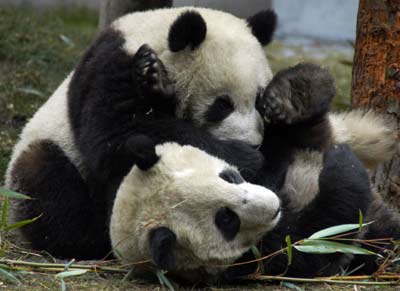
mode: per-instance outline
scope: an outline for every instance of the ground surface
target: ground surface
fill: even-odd
[[[96,15],[83,10],[65,11],[53,11],[41,13],[31,11],[0,8],[0,186],[3,182],[4,172],[10,156],[12,148],[21,129],[25,123],[54,90],[62,80],[73,68],[82,53],[96,33],[97,20]],[[344,108],[349,104],[349,91],[351,75],[351,53],[346,49],[328,50],[329,46],[313,43],[304,47],[298,44],[290,45],[277,42],[267,49],[267,53],[270,58],[272,66],[275,71],[301,61],[311,60],[329,67],[336,76],[338,91],[337,107]],[[123,275],[99,274],[92,273],[76,277],[72,277],[65,279],[68,290],[158,290],[162,289],[156,281],[122,281]],[[54,274],[45,273],[25,274],[19,275],[22,285],[13,285],[8,283],[0,278],[0,290],[61,290],[60,281],[54,278]],[[382,288],[327,285],[291,285],[287,288],[278,285],[258,284],[253,284],[242,286],[227,286],[222,289],[216,288],[209,288],[204,290],[298,290],[298,286],[305,290],[382,290]],[[18,256],[2,249],[0,258],[17,258]],[[400,290],[395,287],[389,288],[385,286],[384,290]],[[5,235],[9,238],[9,234],[2,233],[4,242]],[[191,290],[197,288],[185,288]]]

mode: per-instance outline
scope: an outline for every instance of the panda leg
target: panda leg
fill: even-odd
[[[106,211],[97,207],[89,197],[87,187],[82,179],[80,174],[75,167],[64,154],[59,147],[50,141],[43,140],[31,145],[27,151],[23,152],[16,162],[12,173],[14,190],[21,192],[33,198],[28,200],[19,200],[16,206],[14,220],[19,221],[40,216],[36,221],[23,227],[21,231],[24,238],[28,240],[32,247],[39,250],[46,250],[55,257],[83,259],[95,259],[103,258],[110,249],[108,234],[106,224]]]

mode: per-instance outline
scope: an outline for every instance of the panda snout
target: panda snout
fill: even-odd
[[[247,226],[261,227],[265,227],[269,228],[274,226],[279,221],[281,213],[281,209],[280,200],[277,195],[273,192],[265,188],[260,186],[247,183],[244,183],[240,185],[243,189],[242,193],[243,197],[242,197],[240,206],[236,210],[239,214],[242,221],[243,227],[245,223]]]

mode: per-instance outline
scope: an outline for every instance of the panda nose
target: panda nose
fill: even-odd
[[[229,241],[233,240],[239,231],[240,227],[240,221],[239,217],[235,212],[230,209],[226,207],[223,207],[218,210],[215,217],[215,223],[218,229],[219,229],[226,240]]]

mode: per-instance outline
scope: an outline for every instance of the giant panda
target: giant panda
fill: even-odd
[[[24,129],[14,151],[6,175],[6,186],[41,200],[23,201],[18,209],[20,219],[45,213],[39,222],[22,230],[35,247],[49,250],[56,256],[90,258],[102,257],[109,247],[108,236],[104,228],[107,222],[110,200],[106,193],[116,194],[112,190],[133,166],[131,137],[141,133],[149,135],[159,142],[172,140],[184,144],[192,144],[237,166],[245,178],[252,182],[262,164],[260,154],[242,145],[241,140],[257,148],[261,144],[265,124],[255,107],[256,98],[267,100],[258,106],[269,121],[280,120],[290,113],[291,99],[286,97],[298,95],[279,85],[290,82],[290,78],[298,78],[313,95],[329,101],[333,96],[331,77],[318,67],[307,65],[289,69],[278,75],[266,92],[262,93],[272,77],[262,46],[270,41],[276,18],[272,12],[262,12],[245,21],[222,12],[197,8],[178,8],[131,14],[122,18],[101,34],[83,57],[78,66],[34,116]],[[378,117],[371,131],[365,132],[348,125],[354,114],[329,117],[329,123],[324,118],[324,128],[332,127],[334,138],[341,142],[349,142],[354,149],[361,141],[379,153],[389,153],[392,149],[392,139],[386,135],[388,128]],[[277,140],[283,137],[267,131],[266,138],[272,153],[279,146],[282,154],[268,156],[271,163],[291,160]],[[285,170],[272,167],[268,170],[279,175],[279,179],[270,179],[272,189],[279,189],[284,180]],[[64,221],[59,214],[67,211],[68,222],[62,233],[54,233],[53,224],[63,225]],[[308,125],[288,131],[295,137],[301,136]],[[359,121],[368,124],[370,119],[360,116]],[[243,158],[237,159],[230,154],[236,151]],[[70,237],[80,237],[80,242],[70,241]],[[376,162],[378,155],[373,155],[371,161]],[[292,139],[289,133],[283,139]],[[103,242],[99,248],[95,241]],[[65,204],[56,205],[59,200]],[[82,224],[82,217],[88,224]]]
[[[247,255],[241,256],[253,245],[261,246],[262,254],[271,253],[285,246],[285,236],[290,235],[293,241],[302,239],[317,231],[334,225],[357,222],[359,210],[366,211],[371,201],[371,193],[365,168],[346,145],[338,145],[327,149],[319,176],[319,192],[314,200],[303,210],[299,213],[288,207],[288,201],[265,188],[247,183],[236,168],[192,146],[184,146],[174,143],[155,144],[141,135],[136,141],[137,163],[119,185],[110,216],[110,236],[113,250],[118,258],[126,265],[136,268],[149,268],[149,264],[156,268],[168,271],[170,275],[191,283],[223,281],[232,280],[240,275],[250,274],[256,271],[257,264],[244,265],[227,268],[241,257],[240,263],[254,259]],[[351,260],[347,255],[337,254],[328,256],[305,254],[294,251],[292,263],[287,274],[296,276],[329,275],[334,275],[341,267],[346,268]],[[268,274],[280,274],[285,271],[287,264],[287,255],[281,255],[264,264]]]
[[[110,219],[110,236],[114,253],[127,265],[144,261],[153,262],[157,268],[176,272],[196,270],[202,274],[214,274],[223,269],[220,265],[227,264],[238,258],[260,239],[262,235],[274,228],[281,217],[280,201],[276,194],[266,188],[245,182],[237,168],[195,147],[173,143],[154,144],[143,136],[136,146],[141,155],[137,163],[124,178],[117,190]]]

